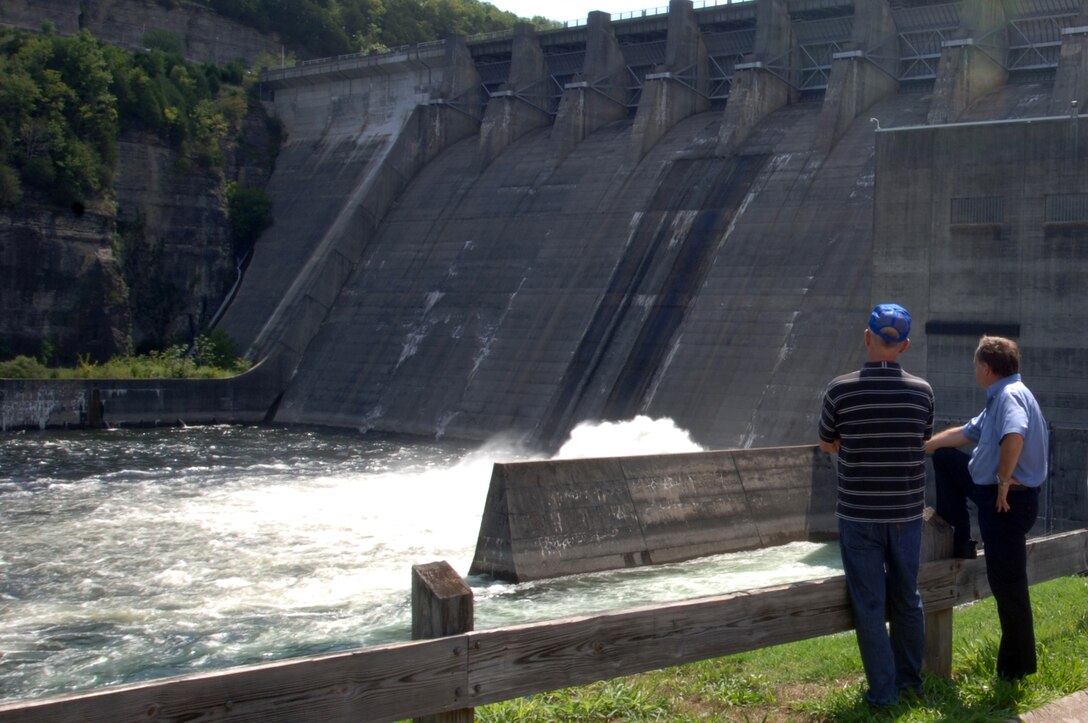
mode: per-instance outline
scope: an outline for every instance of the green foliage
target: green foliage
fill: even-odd
[[[50,377],[50,370],[33,357],[21,355],[10,360],[0,362],[0,378],[13,379],[42,379]]]
[[[103,364],[97,364],[85,358],[81,360],[77,368],[56,370],[55,374],[56,378],[110,379],[200,378],[221,378],[239,373],[244,365],[222,368],[199,364],[187,354],[185,345],[176,345],[160,351],[152,351],[144,355],[115,357]]]
[[[507,29],[520,19],[515,14],[500,10],[490,3],[477,0],[341,0],[334,2],[323,0],[198,0],[223,15],[252,26],[264,32],[274,31],[293,45],[304,48],[311,56],[324,57],[357,52],[380,51],[390,47],[443,39],[451,35],[470,35]]]
[[[111,182],[119,120],[111,85],[112,79],[103,47],[85,31],[67,39],[51,33],[35,36],[4,28],[0,33],[0,165],[19,174],[20,185],[13,184],[8,172],[0,182],[0,203],[19,197],[18,186],[35,188],[50,195],[56,202],[65,205],[99,195]]]
[[[243,363],[237,356],[234,341],[225,331],[217,329],[210,333],[198,336],[194,342],[191,356],[194,363],[198,366],[205,366],[226,369],[238,368]]]
[[[513,14],[498,10],[493,5],[465,0],[438,0],[434,2],[421,2],[417,0],[385,0],[386,16],[380,38],[382,43],[390,47],[444,38],[451,35],[469,35],[506,29],[512,26],[516,19]]]
[[[165,29],[156,27],[153,27],[146,30],[143,37],[143,43],[146,49],[156,49],[168,54],[183,55],[185,47],[183,40],[175,34]]]
[[[580,689],[582,694],[575,696],[565,695],[560,691],[507,701],[477,709],[475,718],[485,723],[504,721],[551,723],[555,721],[661,721],[676,720],[669,715],[668,700],[659,693],[650,692],[626,679],[617,679],[594,684]]]
[[[239,85],[245,77],[241,64],[236,61],[223,67],[190,65],[181,57],[182,41],[171,32],[153,27],[145,35],[148,51],[132,54],[115,47],[103,45],[85,31],[69,38],[50,33],[34,36],[11,29],[0,29],[0,207],[18,204],[27,189],[36,189],[64,207],[101,198],[110,191],[121,124],[146,128],[174,146],[183,162],[211,169],[223,166],[223,148],[238,133],[247,110],[247,99]]]
[[[235,248],[235,256],[239,257],[247,253],[261,233],[272,223],[272,203],[267,194],[260,188],[240,186],[231,182],[227,189],[228,210],[231,226],[231,233]]]
[[[242,373],[251,367],[251,362],[235,357],[233,340],[225,332],[215,331],[208,335],[198,336],[191,350],[184,345],[175,345],[162,350],[154,350],[142,355],[117,356],[99,365],[87,355],[81,355],[75,368],[49,368],[39,360],[26,356],[18,356],[11,360],[0,362],[0,378],[29,379],[144,379],[167,378],[222,378]]]
[[[238,129],[244,116],[245,104],[241,104],[242,112],[238,112],[238,89],[227,87],[229,79],[240,76],[241,72],[236,65],[223,70],[208,65],[196,66],[188,63],[178,54],[153,48],[146,52],[134,54],[129,62],[119,56],[114,67],[118,104],[123,117],[132,119],[170,143],[184,160],[210,169],[223,165],[223,145]]]

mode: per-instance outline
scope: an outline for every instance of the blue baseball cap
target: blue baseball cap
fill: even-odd
[[[907,310],[898,304],[879,304],[872,311],[868,324],[870,331],[890,343],[898,343],[906,340],[909,336],[911,325],[911,316]]]

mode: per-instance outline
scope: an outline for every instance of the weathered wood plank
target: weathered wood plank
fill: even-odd
[[[0,720],[4,723],[118,723],[128,721],[204,721],[325,722],[392,721],[445,709],[464,707],[464,701],[458,703],[455,690],[466,691],[465,662],[466,638],[460,636],[415,642],[180,677],[33,702],[0,706]]]
[[[0,723],[164,721],[239,721],[336,723],[340,721],[389,721],[471,707],[523,695],[706,659],[850,629],[853,625],[843,576],[669,604],[505,628],[189,676],[56,698],[0,705]],[[972,561],[942,560],[922,565],[918,584],[929,613],[988,596],[983,557]],[[1088,570],[1088,529],[1029,541],[1029,578],[1035,583]]]
[[[849,629],[852,623],[844,579],[840,576],[748,592],[545,623],[477,632],[470,636],[470,684],[475,706],[536,692],[596,681]]]
[[[919,588],[923,595],[927,612],[941,610],[991,596],[985,568],[985,549],[973,560],[943,560],[922,565],[919,574]],[[1059,577],[1076,574],[1088,570],[1088,528],[1029,540],[1027,547],[1027,564],[1029,581],[1032,585]]]
[[[853,629],[853,621],[844,576],[837,577],[593,616],[478,632],[470,636],[470,684],[475,706],[545,690],[571,686]],[[940,560],[920,566],[919,587],[928,613],[943,611],[989,595],[983,556],[976,560]],[[1088,530],[1030,542],[1029,565],[1036,566],[1032,578],[1034,583],[1088,569],[1082,557],[1088,549]]]

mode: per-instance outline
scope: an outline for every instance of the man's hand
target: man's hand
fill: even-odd
[[[1008,512],[1011,508],[1007,500],[1007,496],[1009,491],[1012,486],[1021,484],[1015,478],[1011,478],[998,484],[998,488],[997,499],[995,505],[996,512]]]
[[[1012,476],[1018,462],[1024,443],[1024,437],[1018,433],[1008,433],[1002,437],[999,447],[999,461],[997,471],[999,482],[997,500],[994,508],[999,512],[1007,512],[1010,508],[1006,498],[1010,487],[1021,484]],[[1003,477],[1006,473],[1009,477]]]
[[[819,440],[819,446],[821,450],[828,453],[837,455],[839,453],[841,446],[841,438],[836,438],[831,442],[827,442],[823,440]]]

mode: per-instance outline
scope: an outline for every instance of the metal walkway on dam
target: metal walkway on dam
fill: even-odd
[[[935,81],[942,48],[955,45],[965,24],[960,2],[925,3],[893,0],[887,4],[897,30],[875,47],[855,48],[853,38],[855,11],[853,0],[795,0],[788,3],[792,29],[796,36],[796,60],[783,55],[760,65],[805,92],[826,91],[835,57],[864,57],[901,83]],[[1015,76],[1057,70],[1062,34],[1078,32],[1079,0],[1029,0],[1010,8],[1004,25],[970,41],[985,52]],[[694,13],[707,53],[708,88],[703,94],[713,102],[727,101],[737,65],[746,66],[746,57],[755,51],[756,2],[696,3]],[[666,61],[667,7],[622,15],[611,20],[625,63],[624,104],[636,110],[645,78]],[[571,27],[539,32],[538,37],[549,75],[520,97],[555,115],[563,92],[581,72],[585,62],[588,26],[580,22]],[[472,37],[467,42],[483,86],[494,96],[510,76],[513,30]],[[300,65],[310,70],[333,64],[374,61],[371,55],[359,54],[305,61]],[[671,76],[694,87],[694,68],[685,68]],[[443,41],[403,48],[400,52],[442,47]],[[267,76],[271,83],[286,82],[289,72]],[[614,90],[592,84],[588,85],[601,90]]]

